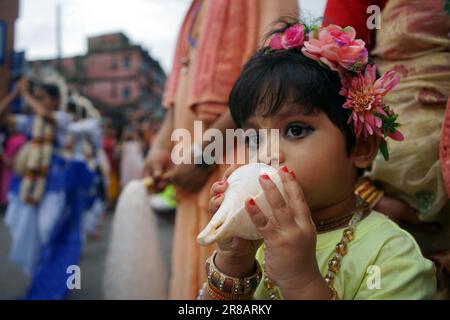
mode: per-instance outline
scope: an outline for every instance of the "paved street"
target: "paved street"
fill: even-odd
[[[8,259],[11,240],[9,233],[4,223],[4,213],[1,213],[0,216],[1,221],[0,222],[0,299],[13,299],[19,297],[25,290],[27,286],[28,280],[26,276],[24,276],[17,266],[13,265]]]
[[[100,240],[88,240],[83,249],[80,265],[82,276],[81,285],[81,289],[72,291],[68,299],[102,299],[102,282],[104,267],[104,263],[111,226],[112,216],[110,213],[104,222],[102,230],[102,236]],[[27,277],[22,274],[18,267],[10,262],[8,258],[11,241],[8,230],[4,224],[4,214],[2,213],[0,218],[0,299],[14,299],[21,296],[27,288],[28,282]],[[173,214],[157,214],[160,233],[160,238],[166,264],[170,266],[170,251],[172,239]]]

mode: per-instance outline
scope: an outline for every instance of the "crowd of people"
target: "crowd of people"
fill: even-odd
[[[78,264],[83,244],[87,239],[100,239],[102,223],[108,210],[113,207],[122,186],[131,180],[141,178],[142,174],[144,153],[151,139],[145,141],[141,129],[149,129],[145,121],[138,122],[142,127],[133,126],[123,132],[122,137],[118,136],[115,128],[104,124],[99,112],[88,99],[75,92],[64,95],[68,90],[63,78],[55,74],[45,77],[22,78],[18,80],[10,94],[1,101],[1,137],[2,141],[1,158],[1,201],[5,215],[5,223],[9,229],[12,241],[10,257],[31,280],[24,299],[61,299],[67,296],[67,266]],[[10,106],[19,99],[24,106],[22,113],[12,112]]]
[[[121,190],[131,181],[137,179],[142,178],[144,174],[144,160],[145,156],[149,150],[158,127],[145,116],[139,116],[122,128],[118,128],[108,123],[104,125],[102,144],[102,148],[108,161],[109,168],[107,195],[109,208],[113,208],[117,200]]]

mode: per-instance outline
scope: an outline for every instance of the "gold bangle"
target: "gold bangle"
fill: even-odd
[[[229,299],[222,295],[217,294],[213,291],[211,289],[209,285],[208,284],[207,291],[209,296],[214,300],[231,300],[233,299]]]
[[[240,278],[231,277],[226,275],[219,270],[215,264],[214,260],[217,254],[217,250],[207,259],[206,264],[207,280],[209,285],[217,292],[235,297],[236,296],[244,295],[245,296],[252,295],[256,289],[262,277],[262,273],[261,268],[259,264],[256,260],[256,269],[255,273],[248,277]]]
[[[215,300],[252,300],[254,291],[247,294],[237,295],[232,295],[221,292],[215,289],[210,285],[207,286],[207,291],[210,297],[214,299]]]
[[[373,209],[383,196],[384,194],[383,190],[378,189],[374,184],[372,180],[366,177],[364,178],[363,178],[357,183],[357,187],[355,189],[355,194],[357,195],[366,202],[371,209]]]

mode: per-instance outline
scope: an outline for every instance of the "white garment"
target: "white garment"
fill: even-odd
[[[121,151],[121,160],[120,171],[121,187],[126,186],[130,181],[135,180],[141,178],[144,162],[141,146],[138,141],[128,141],[123,143]]]
[[[105,206],[106,208],[104,201],[99,198],[94,201],[94,202],[90,208],[85,212],[84,211],[83,224],[83,228],[85,233],[89,235],[93,233],[97,228],[100,224],[102,216],[105,211]]]
[[[140,181],[133,181],[127,185],[120,196],[114,216],[106,263],[103,288],[105,299],[141,299],[152,300],[167,299],[168,289],[168,271],[163,260],[160,244],[157,225],[157,219],[149,204],[146,186]]]
[[[46,245],[49,241],[56,224],[61,218],[65,202],[65,192],[47,192],[38,206],[34,206],[23,203],[17,195],[9,194],[8,199],[9,204],[5,216],[5,223],[11,231],[12,243],[10,254],[10,259],[19,265],[25,274],[31,275],[38,260],[41,248]]]

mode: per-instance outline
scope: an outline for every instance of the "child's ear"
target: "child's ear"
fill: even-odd
[[[377,154],[381,140],[381,137],[373,135],[366,138],[365,137],[361,137],[357,140],[354,148],[352,154],[352,156],[355,167],[362,169],[369,167],[372,163]]]

